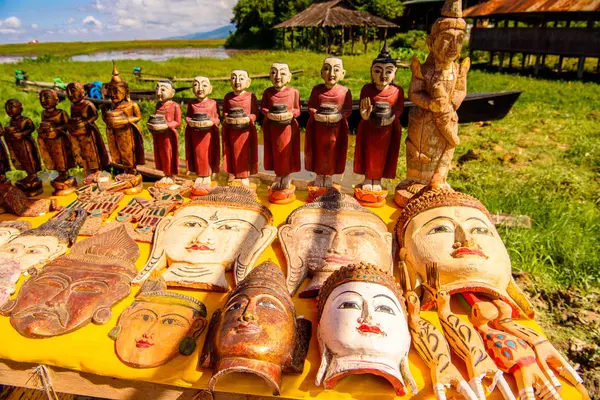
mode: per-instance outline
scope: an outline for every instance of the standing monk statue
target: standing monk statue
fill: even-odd
[[[269,75],[273,86],[264,91],[261,106],[261,110],[265,117],[263,122],[264,146],[264,170],[275,170],[276,180],[269,189],[269,202],[277,204],[287,204],[295,200],[295,186],[291,184],[291,174],[301,170],[300,153],[300,131],[296,118],[300,116],[300,99],[298,90],[287,86],[292,76],[289,66],[283,63],[273,63]]]
[[[85,169],[86,177],[83,184],[88,184],[92,182],[99,172],[108,166],[109,162],[108,153],[106,149],[100,132],[95,122],[99,116],[95,106],[91,101],[84,99],[85,93],[84,86],[78,82],[73,82],[68,84],[66,89],[67,95],[71,103],[71,117],[68,121],[67,126],[71,139],[72,146],[76,162]]]
[[[107,89],[108,95],[112,102],[111,108],[103,109],[102,116],[107,125],[106,132],[112,162],[123,167],[125,172],[116,176],[120,190],[127,194],[136,194],[141,192],[143,188],[142,177],[135,168],[145,163],[143,140],[140,129],[137,123],[141,118],[141,112],[138,104],[130,100],[128,84],[122,80],[114,63],[112,77]]]
[[[219,128],[220,120],[218,104],[214,99],[208,98],[212,91],[212,85],[207,77],[195,77],[193,83],[192,90],[198,100],[188,104],[186,119],[187,123],[185,134],[185,143],[187,170],[194,173],[198,176],[192,188],[192,197],[206,195],[217,186],[216,175],[219,171],[220,159],[220,143]]]
[[[181,124],[181,110],[178,104],[172,100],[175,94],[175,89],[173,83],[167,80],[158,81],[156,88],[156,95],[158,102],[156,106],[155,114],[151,116],[148,122],[148,128],[151,132],[153,137],[154,152],[154,156],[156,168],[162,171],[166,176],[159,180],[157,184],[173,184],[175,175],[179,174],[178,134],[178,129]]]
[[[0,138],[0,184],[10,184],[10,179],[6,178],[6,173],[11,170],[9,154],[3,142]],[[3,136],[4,132],[4,129],[0,123],[0,136]]]
[[[35,129],[33,122],[30,118],[22,116],[23,109],[21,102],[17,99],[9,99],[5,105],[6,112],[11,119],[9,124],[5,129],[4,137],[15,169],[26,171],[27,177],[16,182],[15,185],[24,192],[29,197],[35,197],[43,192],[42,182],[36,175],[41,169],[41,164],[39,154],[33,138],[32,133]]]
[[[317,173],[316,180],[308,186],[309,195],[307,201],[312,201],[317,197],[327,192],[333,185],[332,175],[344,173],[347,154],[349,129],[347,119],[352,114],[352,97],[349,89],[339,84],[345,73],[342,59],[334,57],[329,57],[324,60],[320,75],[325,82],[313,88],[309,99],[308,108],[310,116],[306,129],[305,144],[305,169]]]
[[[252,81],[245,70],[232,70],[230,83],[233,91],[225,95],[223,106],[224,124],[222,130],[224,161],[224,167],[226,171],[234,176],[234,185],[250,186],[249,176],[258,173],[258,152],[257,135],[255,124],[258,112],[257,100],[254,94],[246,91]]]
[[[71,140],[67,130],[68,114],[63,110],[57,108],[59,100],[57,92],[53,89],[43,89],[39,95],[40,102],[44,110],[42,113],[40,125],[38,129],[38,144],[41,156],[47,169],[56,170],[59,175],[50,183],[54,189],[53,194],[59,196],[67,195],[73,193],[77,188],[77,183],[75,177],[68,175],[68,170],[76,166],[71,145]]]
[[[372,207],[381,207],[385,204],[388,191],[382,188],[381,178],[395,179],[401,136],[401,128],[400,119],[404,106],[404,96],[402,88],[394,84],[396,69],[396,60],[391,57],[386,43],[377,58],[372,61],[371,72],[372,82],[362,87],[360,98],[360,108],[361,120],[358,127],[354,160],[354,173],[366,175],[362,184],[356,186],[354,192],[357,199],[363,206]]]
[[[462,18],[461,0],[446,0],[442,12],[442,16],[434,23],[431,33],[427,38],[427,44],[430,52],[424,64],[420,64],[415,56],[411,62],[412,77],[409,90],[409,99],[417,106],[412,108],[409,114],[408,136],[406,140],[407,177],[396,187],[395,200],[400,207],[404,207],[408,199],[429,183],[435,188],[444,187],[450,188],[447,182],[447,176],[450,169],[455,147],[459,144],[457,110],[466,96],[467,84],[466,76],[470,66],[470,58],[465,58],[459,65],[456,61],[460,55],[467,23]]]

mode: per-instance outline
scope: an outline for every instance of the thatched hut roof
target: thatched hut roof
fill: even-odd
[[[521,14],[559,13],[588,12],[600,11],[600,0],[514,0],[510,1],[504,0],[488,0],[488,1],[478,4],[463,11],[463,17],[480,17]]]
[[[287,20],[274,26],[274,29],[300,27],[341,27],[339,26],[351,27],[366,26],[384,28],[395,28],[399,26],[384,19],[372,15],[366,12],[356,10],[344,0],[333,0],[331,1],[313,3],[308,8]]]

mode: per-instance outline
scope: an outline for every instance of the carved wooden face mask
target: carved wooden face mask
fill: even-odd
[[[244,278],[249,268],[275,237],[276,228],[271,225],[272,219],[270,211],[259,203],[251,192],[246,189],[238,187],[219,187],[206,196],[186,204],[171,217],[164,218],[158,226],[156,230],[151,258],[145,267],[135,279],[133,283],[142,283],[154,269],[159,270],[166,266],[169,267],[163,276],[169,286],[198,288],[217,291],[227,291],[229,286],[225,278],[225,271],[233,268],[236,282]]]
[[[117,355],[122,362],[128,365],[140,368],[147,368],[162,365],[178,355],[191,355],[196,347],[196,341],[206,326],[207,322],[206,318],[207,314],[205,305],[192,297],[166,291],[166,284],[162,278],[153,276],[145,282],[135,300],[120,316],[117,326],[111,330],[110,337],[116,341],[115,348]]]
[[[424,192],[410,200],[398,221],[396,228],[397,237],[408,265],[412,280],[426,280],[426,264],[436,263],[439,272],[441,288],[451,293],[468,292],[486,293],[510,303],[515,310],[530,316],[534,313],[532,306],[513,281],[511,274],[511,263],[508,253],[485,208],[478,200],[470,196],[445,189],[432,189]],[[425,304],[425,309],[431,304]]]
[[[286,258],[288,267],[287,286],[292,296],[309,273],[312,279],[299,297],[314,297],[329,275],[342,266],[359,262],[367,262],[375,264],[392,271],[392,234],[388,232],[386,224],[378,216],[362,206],[352,197],[342,194],[336,189],[331,189],[328,193],[320,197],[315,201],[299,208],[291,213],[286,222],[279,230],[279,236]]]
[[[416,392],[416,386],[408,369],[408,356],[411,340],[406,319],[406,312],[403,297],[393,277],[386,272],[370,264],[355,264],[343,267],[328,278],[321,291],[318,302],[319,324],[317,331],[322,359],[316,380],[318,386],[323,384],[327,390],[333,388],[339,380],[349,375],[370,373],[384,377],[393,385],[397,395],[405,395],[405,381],[411,387],[411,391]]]
[[[279,395],[282,373],[302,373],[311,333],[311,322],[301,318],[296,319],[294,306],[285,286],[284,276],[278,266],[271,262],[265,262],[253,269],[245,279],[241,281],[229,297],[224,307],[213,314],[200,361],[201,366],[205,368],[214,367],[214,373],[209,383],[209,389],[213,391],[219,377],[234,372],[249,372],[260,376],[272,387],[274,395]]]
[[[49,264],[37,275],[31,278],[23,284],[16,299],[8,302],[2,309],[3,314],[10,314],[11,324],[21,335],[32,338],[40,338],[61,335],[77,329],[92,321],[97,324],[104,324],[111,319],[111,307],[129,294],[131,280],[137,271],[133,263],[139,256],[139,247],[127,234],[124,227],[116,229],[80,242],[74,245],[70,254],[60,257]]]
[[[24,231],[31,228],[31,224],[26,221],[4,221],[0,223],[0,246],[1,246],[17,236]]]

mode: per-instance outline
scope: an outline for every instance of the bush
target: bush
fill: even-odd
[[[427,34],[425,31],[416,30],[412,30],[405,33],[398,34],[391,39],[390,46],[393,48],[406,48],[414,50],[418,50],[424,52],[428,52],[428,50],[426,42]]]

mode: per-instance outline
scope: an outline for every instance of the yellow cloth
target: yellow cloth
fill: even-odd
[[[206,390],[212,371],[197,368],[198,359],[206,334],[206,329],[200,338],[195,352],[190,356],[180,356],[159,367],[144,369],[131,368],[121,363],[114,353],[114,341],[108,338],[108,333],[115,325],[120,314],[133,300],[140,287],[133,286],[130,296],[114,306],[111,321],[103,326],[91,323],[72,333],[47,339],[29,339],[21,336],[11,327],[8,317],[0,317],[0,358],[19,362],[40,363],[100,375],[129,380],[137,380]],[[303,316],[313,322],[313,332],[303,374],[299,375],[285,375],[283,379],[281,397],[288,398],[350,399],[384,398],[389,399],[394,397],[393,388],[385,379],[369,375],[357,375],[346,377],[332,391],[315,386],[315,378],[320,362],[320,357],[316,335],[316,299],[301,299],[297,296],[293,299],[298,316]],[[265,396],[271,396],[271,390],[263,380],[248,374],[230,374],[220,379],[215,387],[217,391]],[[429,370],[413,348],[410,354],[410,368],[419,388],[419,399],[434,399]],[[292,210],[302,205],[307,196],[307,192],[296,192],[299,199],[288,205],[277,205],[269,204],[266,191],[259,193],[260,201],[273,212],[275,226],[280,226]],[[223,304],[227,294],[189,290],[177,292],[192,296],[204,302],[210,315]],[[285,271],[286,263],[279,241],[275,242],[262,254],[257,263],[271,259]],[[392,231],[399,212],[392,199],[388,197],[388,205],[374,210],[388,224],[388,229]],[[561,395],[566,399],[581,399],[579,393],[564,380]],[[144,243],[138,243],[142,254],[136,264],[140,270],[148,258],[151,246]],[[21,218],[31,222],[35,228],[49,219],[54,213],[35,218]],[[435,312],[422,312],[422,316],[431,321],[441,329]],[[60,205],[67,205],[77,198],[74,194],[59,198]],[[541,328],[534,321],[519,321],[540,332]],[[466,378],[466,371],[461,361],[455,356],[454,361]],[[514,393],[518,394],[513,377],[507,377]],[[123,207],[133,196],[125,196],[118,208]],[[488,399],[502,399],[497,389]],[[7,214],[2,214],[0,221],[17,218]],[[229,271],[227,278],[231,286],[234,280]],[[45,185],[45,196],[50,196],[50,187]],[[151,198],[146,190],[138,197]],[[24,279],[22,277],[17,286],[17,293]],[[115,219],[116,211],[110,218]],[[77,239],[85,241],[85,236]]]

